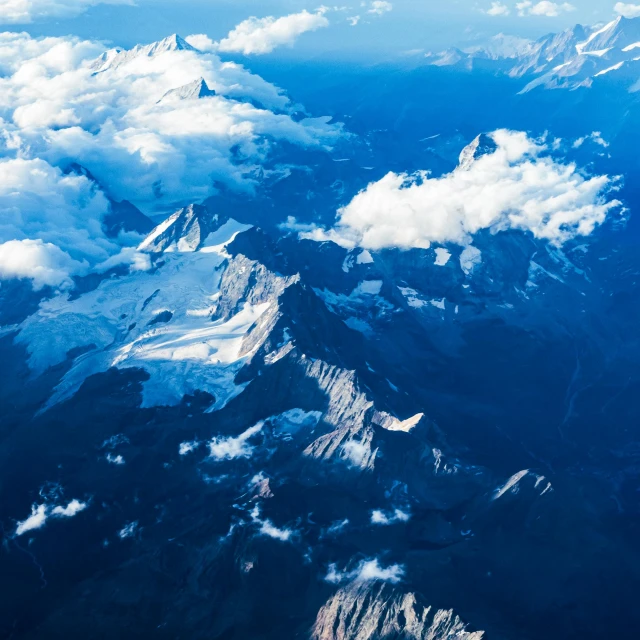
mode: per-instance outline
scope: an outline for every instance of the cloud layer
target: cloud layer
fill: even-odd
[[[575,11],[576,7],[568,2],[558,3],[547,0],[536,2],[529,0],[523,0],[515,4],[515,9],[519,17],[526,17],[530,16],[537,17],[557,17],[564,13]],[[507,16],[511,15],[511,8],[503,2],[497,1],[493,1],[489,9],[485,11],[486,14],[494,17]]]
[[[330,230],[317,229],[303,233],[304,237],[319,240],[332,240],[348,248],[357,246],[377,250],[387,248],[427,248],[433,243],[454,243],[464,246],[470,245],[474,234],[483,229],[489,229],[494,232],[515,229],[531,232],[534,236],[559,245],[574,237],[589,235],[620,202],[607,199],[617,181],[607,176],[585,177],[574,164],[563,163],[550,155],[546,146],[521,132],[499,130],[491,134],[496,149],[439,178],[431,178],[425,171],[412,175],[391,172],[356,195],[349,204],[339,210],[337,224]]]
[[[35,288],[70,285],[70,275],[83,275],[91,265],[101,262],[120,249],[120,245],[106,238],[102,230],[101,222],[108,209],[108,203],[105,197],[88,178],[74,174],[66,175],[58,168],[41,159],[0,158],[0,278],[31,278]]]
[[[21,536],[29,532],[42,528],[46,523],[49,517],[58,518],[71,518],[87,508],[87,504],[74,499],[66,506],[58,506],[52,507],[45,503],[39,505],[35,504],[32,507],[31,515],[23,521],[17,523],[15,534],[17,536]]]
[[[47,19],[72,18],[82,14],[91,7],[100,4],[133,4],[133,0],[0,0],[0,24],[25,24]]]
[[[547,0],[543,0],[539,2],[535,3],[529,0],[525,0],[516,4],[516,8],[519,16],[523,17],[528,16],[557,17],[563,13],[575,11],[576,7],[569,3],[558,3]]]
[[[293,106],[279,89],[236,64],[222,61],[213,53],[202,53],[177,36],[129,51],[115,49],[105,52],[103,44],[71,37],[33,38],[25,33],[0,33],[0,278],[29,277],[37,289],[45,285],[68,286],[72,276],[81,275],[99,265],[107,266],[130,256],[120,251],[136,244],[140,239],[123,236],[115,240],[106,238],[101,224],[110,207],[108,199],[129,200],[147,212],[168,211],[191,202],[202,201],[222,188],[251,192],[265,172],[272,146],[285,142],[307,148],[327,147],[341,137],[341,128],[328,124],[328,119],[292,118]],[[194,86],[203,79],[210,91],[192,93],[184,85]],[[85,176],[67,172],[71,165],[83,166],[90,173]],[[103,193],[88,176],[96,178]]]

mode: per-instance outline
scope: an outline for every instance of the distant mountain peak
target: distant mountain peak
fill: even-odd
[[[210,212],[206,207],[196,204],[192,204],[178,210],[155,228],[150,233],[140,245],[139,250],[153,253],[165,251],[195,251],[200,248],[209,234],[219,228],[218,216]]]
[[[175,89],[172,89],[165,93],[160,102],[170,100],[189,100],[198,99],[215,96],[216,94],[215,90],[210,89],[204,78],[200,77],[200,78]]]
[[[459,170],[466,170],[470,168],[475,161],[484,156],[494,153],[499,147],[490,135],[483,133],[478,136],[468,145],[463,149],[459,157]]]
[[[249,230],[252,226],[240,223],[228,217],[211,212],[206,206],[195,204],[191,204],[178,210],[161,223],[155,227],[138,247],[139,251],[150,253],[171,252],[186,252],[205,251],[224,242],[230,242],[238,233]]]
[[[197,51],[197,49],[191,45],[184,39],[179,35],[174,33],[161,41],[157,44],[163,44],[169,47],[174,50],[184,50]]]
[[[640,18],[627,18],[620,16],[611,22],[590,27],[577,24],[561,32],[548,34],[533,42],[499,34],[490,39],[485,45],[464,50],[450,49],[437,55],[427,54],[427,64],[471,70],[477,65],[496,73],[502,73],[515,78],[530,77],[530,81],[520,92],[525,93],[539,87],[550,89],[573,89],[591,87],[603,77],[613,75],[629,83],[630,90],[635,90],[640,77]]]
[[[199,53],[199,50],[192,46],[183,38],[177,34],[173,34],[165,38],[147,45],[138,44],[128,51],[120,48],[116,48],[109,50],[104,53],[93,62],[89,67],[96,73],[104,72],[109,69],[114,69],[138,57],[152,57],[165,53],[175,51],[187,51]]]

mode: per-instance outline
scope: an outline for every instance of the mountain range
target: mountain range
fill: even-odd
[[[11,553],[1,577],[3,631],[26,637],[113,636],[125,625],[131,637],[275,638],[296,637],[321,640],[611,637],[618,632],[617,620],[635,620],[638,558],[632,515],[637,507],[638,454],[633,435],[623,427],[637,410],[639,344],[636,335],[636,273],[632,253],[608,247],[606,238],[575,241],[560,249],[520,231],[479,234],[474,241],[483,261],[470,261],[458,244],[403,251],[351,249],[303,238],[285,227],[265,229],[204,205],[191,204],[148,230],[149,219],[137,217],[142,238],[132,268],[120,266],[77,282],[72,291],[48,292],[2,328],[1,511]],[[460,171],[496,151],[492,138],[482,135],[461,151]],[[594,581],[603,586],[597,593],[583,587]]]
[[[428,63],[437,66],[451,66],[463,69],[484,69],[528,80],[521,92],[526,93],[537,88],[573,90],[607,85],[611,83],[622,85],[630,92],[635,92],[639,89],[640,51],[640,19],[620,16],[610,23],[591,27],[579,25],[557,34],[551,34],[534,41],[502,35],[494,36],[486,46],[474,47],[467,50],[451,49],[438,54],[427,54]]]

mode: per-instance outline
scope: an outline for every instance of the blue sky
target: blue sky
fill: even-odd
[[[557,17],[535,16],[519,17],[515,5],[518,0],[504,0],[502,4],[509,9],[509,15],[490,16],[486,14],[493,0],[457,0],[453,2],[442,2],[431,0],[392,0],[393,9],[383,15],[368,14],[368,7],[361,7],[361,0],[341,1],[340,6],[349,9],[329,12],[330,28],[306,34],[298,40],[294,49],[284,48],[277,50],[274,55],[286,57],[292,55],[313,56],[375,58],[397,54],[413,49],[438,50],[452,45],[463,46],[499,32],[528,37],[537,37],[546,33],[560,30],[577,22],[591,24],[612,19],[614,2],[609,0],[572,0],[573,10],[560,12]],[[24,26],[16,25],[9,28],[23,28],[35,35],[61,35],[70,33],[95,39],[106,39],[127,47],[139,42],[154,41],[174,32],[184,35],[204,32],[214,39],[222,37],[238,23],[250,16],[284,15],[307,9],[313,12],[320,3],[306,0],[160,0],[137,0],[135,6],[100,5],[92,7],[81,16],[69,19],[56,19]],[[362,18],[356,27],[349,26],[347,18],[358,14]]]

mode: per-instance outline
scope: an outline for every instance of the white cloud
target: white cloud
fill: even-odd
[[[614,7],[614,11],[620,15],[626,18],[633,18],[640,17],[640,5],[632,4],[628,3],[618,2]]]
[[[356,16],[352,16],[347,18],[348,23],[349,21],[350,26],[355,26],[360,22],[361,18],[361,16],[357,15]]]
[[[529,0],[525,0],[516,4],[516,8],[520,17],[531,16],[557,17],[563,13],[575,11],[576,7],[569,3],[557,3],[546,0],[536,3]]]
[[[208,35],[204,34],[190,34],[185,39],[186,42],[197,49],[202,52],[212,52],[217,49],[218,43],[212,40]]]
[[[100,4],[133,4],[133,0],[0,0],[0,24],[24,24],[47,19],[72,18],[82,14],[91,7]]]
[[[284,140],[303,147],[327,146],[342,136],[339,129],[323,118],[294,121],[288,113],[289,99],[277,88],[235,63],[223,62],[214,54],[195,51],[180,39],[171,37],[155,46],[138,47],[129,52],[113,50],[104,54],[94,65],[92,61],[103,52],[102,44],[71,38],[32,39],[28,34],[0,34],[0,156],[39,157],[53,166],[75,161],[88,169],[116,200],[127,199],[143,209],[171,210],[175,205],[202,200],[215,192],[215,181],[236,189],[251,189],[255,183],[253,176],[267,157],[272,144]],[[168,92],[203,77],[217,95],[201,99],[166,101],[160,99]]]
[[[298,37],[306,32],[329,26],[329,21],[325,16],[325,10],[321,9],[314,13],[306,11],[277,18],[271,16],[263,18],[252,17],[240,23],[223,39],[217,45],[217,50],[229,53],[241,53],[245,55],[262,55],[270,53],[276,48],[282,46],[292,46]]]
[[[15,535],[20,536],[30,531],[38,529],[44,526],[47,518],[47,507],[45,504],[37,505],[33,504],[31,515],[26,519],[24,521],[18,522]]]
[[[373,510],[371,513],[371,523],[378,525],[390,525],[399,522],[407,522],[410,518],[411,515],[399,509],[395,509],[391,512],[385,512],[381,510]]]
[[[596,144],[605,148],[609,147],[609,143],[603,138],[601,132],[595,131],[590,134],[586,136],[576,139],[573,144],[573,148],[580,148],[585,142],[590,141]]]
[[[365,468],[369,463],[371,456],[371,447],[365,442],[361,442],[354,440],[349,440],[342,446],[342,457],[353,466],[360,468]]]
[[[69,287],[72,283],[70,275],[85,271],[86,265],[73,260],[70,256],[55,245],[37,240],[11,240],[0,245],[0,279],[17,278],[24,278],[31,279],[35,290],[40,290],[43,286],[64,287]]]
[[[166,211],[214,195],[217,183],[238,191],[251,191],[259,181],[262,167],[268,160],[271,148],[284,140],[301,147],[327,147],[343,134],[325,118],[294,120],[288,112],[294,108],[281,90],[234,63],[223,63],[216,55],[198,52],[177,36],[129,51],[115,49],[105,53],[103,44],[70,37],[32,38],[28,33],[0,33],[0,245],[17,240],[1,249],[0,277],[31,277],[36,288],[46,285],[68,286],[70,277],[120,264],[132,264],[134,268],[146,268],[130,248],[140,240],[123,234],[116,240],[105,237],[101,224],[109,206],[107,198],[86,176],[64,173],[72,162],[87,168],[113,200],[129,200],[146,211]],[[205,98],[163,101],[164,94],[202,77],[217,94]]]
[[[32,507],[31,515],[23,521],[17,523],[15,535],[20,536],[43,527],[49,517],[58,518],[71,518],[87,508],[87,504],[78,500],[74,499],[65,507],[59,506],[52,507],[45,503],[38,505],[34,504]]]
[[[189,441],[180,443],[179,448],[179,455],[183,456],[188,454],[196,450],[201,444],[196,440],[193,441]]]
[[[260,517],[260,507],[257,503],[252,510],[250,515],[253,522],[260,525],[259,532],[260,535],[264,535],[284,542],[289,541],[296,533],[296,531],[292,529],[276,527],[269,519],[263,520]]]
[[[388,12],[392,11],[393,7],[392,3],[385,0],[375,0],[371,3],[371,7],[367,13],[381,16]]]
[[[58,168],[41,159],[0,158],[0,246],[0,278],[17,277],[32,278],[35,289],[47,285],[68,287],[71,275],[82,275],[92,266],[120,250],[119,244],[105,237],[101,226],[103,217],[108,210],[108,203],[104,195],[84,176],[66,175]]]
[[[271,521],[266,520],[261,523],[260,533],[263,535],[274,538],[281,541],[287,541],[292,537],[293,531],[289,529],[282,529],[275,527]]]
[[[209,444],[210,453],[210,457],[216,460],[229,460],[242,457],[249,458],[253,453],[254,447],[248,443],[249,439],[261,432],[264,423],[260,422],[237,437],[214,437]]]
[[[65,507],[57,506],[51,511],[52,516],[67,517],[73,517],[78,513],[86,509],[87,504],[74,499]]]
[[[496,2],[492,2],[491,7],[486,11],[487,15],[494,16],[506,16],[510,15],[510,11],[509,7],[501,2],[497,1]]]
[[[362,560],[352,571],[339,571],[334,563],[330,565],[325,580],[332,583],[337,584],[345,581],[366,582],[376,580],[380,580],[394,583],[398,583],[404,575],[404,568],[396,563],[385,568],[380,565],[378,559],[371,560]]]
[[[356,195],[349,204],[339,210],[337,224],[331,230],[317,229],[301,233],[303,237],[319,240],[332,240],[350,249],[356,246],[375,250],[392,247],[402,248],[427,248],[434,242],[442,244],[449,242],[465,246],[470,244],[474,234],[485,228],[495,232],[511,229],[520,229],[558,245],[574,237],[589,235],[595,227],[603,223],[608,213],[621,204],[616,200],[608,200],[609,193],[616,187],[617,180],[605,175],[586,177],[574,165],[561,162],[550,156],[546,146],[521,132],[498,130],[491,135],[496,145],[495,151],[477,158],[469,164],[439,178],[431,178],[425,171],[412,175],[391,172]],[[478,257],[468,251],[464,257],[469,268]]]
[[[118,455],[114,455],[114,454],[109,453],[105,456],[108,463],[120,466],[125,464],[125,460],[123,456],[119,454]]]

